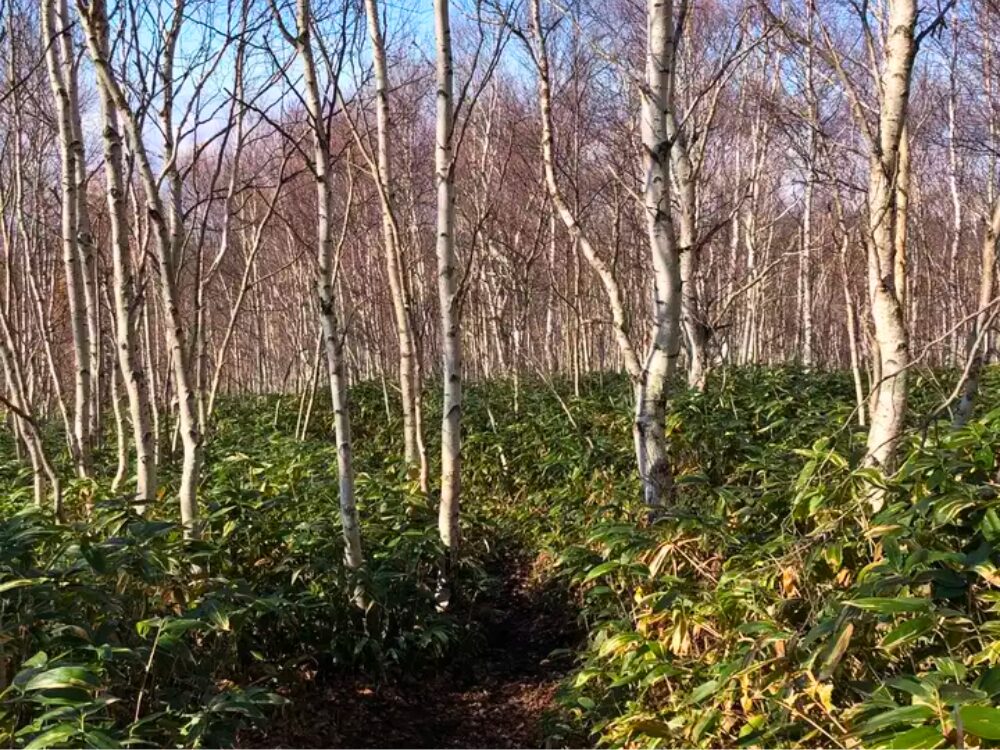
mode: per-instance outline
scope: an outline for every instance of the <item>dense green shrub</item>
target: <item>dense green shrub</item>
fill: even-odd
[[[885,487],[886,505],[876,512],[866,504],[877,475],[856,467],[864,435],[851,428],[848,382],[839,376],[759,370],[723,374],[704,395],[681,398],[673,418],[675,443],[686,462],[678,505],[646,527],[617,523],[598,526],[560,556],[561,574],[580,589],[591,634],[578,670],[564,686],[556,734],[584,730],[603,744],[681,746],[808,746],[928,747],[994,743],[1000,739],[1000,639],[1000,574],[1000,521],[995,480],[1000,439],[1000,409],[957,431],[939,423],[908,441],[903,469]],[[933,409],[934,399],[919,391],[916,400]]]
[[[652,518],[640,504],[632,453],[630,388],[621,376],[584,377],[577,395],[566,381],[497,381],[470,387],[465,410],[464,549],[457,571],[462,600],[445,614],[436,610],[433,596],[443,551],[437,538],[435,497],[424,498],[403,468],[398,407],[376,382],[352,391],[366,568],[353,574],[343,566],[329,406],[321,399],[306,441],[294,440],[296,399],[264,397],[223,402],[208,444],[201,498],[207,521],[204,542],[182,540],[168,482],[158,505],[140,518],[102,482],[68,482],[70,521],[61,525],[31,506],[30,478],[5,441],[0,450],[0,742],[11,746],[228,745],[247,723],[279,720],[285,689],[357,672],[374,676],[436,668],[446,660],[472,664],[483,636],[477,624],[477,602],[497,592],[497,561],[512,555],[533,558],[533,573],[568,595],[586,633],[549,724],[552,743],[580,740],[616,746],[988,746],[1000,743],[1000,617],[1000,520],[997,490],[1000,411],[988,412],[957,432],[938,408],[955,376],[929,373],[918,377],[903,468],[885,487],[886,505],[874,513],[864,502],[878,477],[859,468],[865,433],[853,421],[853,388],[846,374],[753,368],[715,373],[705,394],[683,393],[674,400],[667,424],[678,482],[676,504]],[[426,423],[437,424],[440,402],[431,388]],[[989,372],[984,404],[1000,391],[1000,376]],[[427,430],[433,465],[438,435]]]

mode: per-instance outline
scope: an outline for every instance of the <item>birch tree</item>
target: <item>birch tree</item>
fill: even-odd
[[[647,46],[645,86],[641,93],[642,109],[641,113],[642,165],[645,174],[644,203],[653,270],[654,316],[652,342],[638,387],[636,420],[640,437],[639,466],[646,483],[646,502],[651,505],[661,505],[672,491],[672,476],[666,449],[665,427],[668,384],[674,372],[680,351],[680,326],[682,303],[682,285],[680,260],[671,212],[670,173],[671,151],[677,149],[677,161],[683,168],[690,164],[676,124],[668,129],[668,120],[673,122],[675,116],[673,107],[675,50],[673,0],[647,0]],[[704,356],[703,343],[696,333],[691,348],[701,360]],[[680,185],[693,191],[690,172],[680,174]],[[694,237],[690,235],[687,252],[694,252]],[[700,371],[695,376],[697,385],[703,385]],[[693,285],[693,273],[687,281]]]
[[[916,30],[917,12],[915,0],[891,0],[888,8],[887,37],[884,62],[879,83],[879,110],[877,124],[870,136],[870,167],[868,195],[869,290],[881,380],[875,384],[875,404],[871,414],[865,463],[890,474],[895,467],[897,445],[902,435],[908,395],[907,370],[909,363],[909,340],[902,297],[906,287],[906,268],[900,253],[905,229],[897,223],[900,146],[903,141],[913,65],[917,49]]]
[[[168,214],[159,191],[160,182],[155,175],[137,115],[130,104],[107,56],[102,40],[107,38],[108,18],[105,0],[77,0],[77,7],[86,38],[89,55],[95,69],[97,85],[105,89],[108,100],[114,104],[124,128],[143,192],[146,216],[152,229],[156,259],[158,264],[159,287],[164,317],[164,329],[177,401],[180,438],[183,446],[183,454],[179,504],[185,535],[191,538],[199,538],[197,491],[201,465],[203,445],[197,417],[197,401],[177,286],[176,254],[180,215],[175,205]],[[176,24],[184,13],[184,0],[176,0],[173,9]],[[170,60],[161,69],[161,80],[173,83],[169,70],[173,67]],[[167,51],[171,56],[174,51],[174,44],[167,44]],[[168,166],[167,176],[173,172]]]
[[[443,404],[441,443],[441,493],[439,511],[439,527],[441,538],[450,555],[454,555],[460,543],[459,511],[461,479],[462,348],[459,322],[457,264],[455,250],[455,215],[453,135],[453,68],[449,0],[435,0],[436,84],[435,178],[437,186],[437,227],[436,244],[442,356]]]
[[[600,256],[562,193],[556,173],[552,112],[551,82],[546,37],[549,32],[543,27],[539,0],[532,0],[530,8],[534,47],[532,52],[538,75],[538,96],[541,119],[541,145],[545,182],[550,199],[563,224],[602,283],[612,316],[614,334],[632,382],[635,396],[634,437],[638,469],[642,481],[644,499],[651,507],[665,504],[672,494],[673,486],[665,438],[667,386],[679,356],[681,288],[680,267],[670,208],[670,142],[667,132],[667,117],[673,102],[670,93],[674,38],[672,2],[650,1],[647,6],[647,49],[646,80],[642,92],[642,166],[645,173],[644,208],[653,266],[653,307],[652,342],[644,363],[640,364],[629,330],[622,290],[611,266]]]
[[[421,477],[425,475],[426,458],[418,428],[422,418],[419,412],[419,383],[410,299],[400,241],[390,146],[390,118],[389,95],[390,87],[385,45],[376,0],[364,0],[374,69],[376,125],[376,157],[374,168],[382,218],[383,244],[399,349],[399,379],[403,413],[404,457],[409,467],[419,469]]]
[[[338,461],[340,515],[345,545],[345,561],[349,568],[356,569],[363,565],[359,518],[355,501],[350,415],[344,364],[344,334],[337,319],[335,290],[336,276],[332,222],[334,191],[330,149],[329,114],[321,93],[318,70],[313,49],[314,18],[310,0],[296,0],[295,29],[294,35],[285,25],[275,0],[269,0],[275,20],[287,42],[294,48],[301,62],[308,124],[312,139],[311,169],[315,178],[317,197],[317,264],[316,291],[330,383]],[[340,84],[334,79],[330,84],[336,87]]]
[[[88,271],[81,245],[89,242],[89,229],[85,218],[85,201],[81,197],[80,175],[87,169],[80,162],[83,150],[74,121],[79,119],[78,102],[75,95],[76,87],[68,78],[73,78],[73,61],[65,57],[71,54],[70,30],[64,0],[59,0],[58,12],[55,0],[43,0],[41,10],[42,31],[46,50],[46,65],[56,109],[61,169],[62,208],[61,227],[64,269],[75,360],[75,378],[72,445],[74,460],[79,476],[87,476],[90,467],[92,387],[91,329],[88,325],[88,306],[84,296],[84,286]]]
[[[155,501],[157,486],[157,464],[155,455],[148,380],[137,342],[137,297],[134,288],[126,200],[126,175],[118,112],[108,86],[98,84],[98,90],[103,128],[104,171],[110,228],[110,246],[113,274],[113,292],[114,334],[118,365],[126,396],[136,455],[136,487],[137,509],[141,512],[143,505]],[[108,59],[109,54],[106,23],[95,26],[96,41],[103,59]]]

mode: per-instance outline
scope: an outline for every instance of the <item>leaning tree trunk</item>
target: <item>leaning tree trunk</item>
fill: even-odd
[[[98,88],[103,125],[104,168],[110,225],[110,239],[113,273],[113,300],[115,344],[120,372],[127,400],[133,438],[136,449],[136,488],[137,512],[143,512],[145,505],[155,501],[157,486],[157,471],[148,382],[137,344],[135,309],[136,296],[134,292],[129,245],[129,232],[126,208],[125,175],[123,159],[123,147],[115,104],[107,88],[99,83]],[[107,38],[102,37],[97,40],[101,46],[102,54],[107,55]]]
[[[77,471],[80,476],[88,475],[90,461],[91,351],[87,322],[87,307],[83,296],[84,279],[79,242],[79,191],[76,161],[78,152],[74,145],[72,101],[65,76],[66,66],[61,57],[66,46],[57,39],[71,32],[68,26],[59,21],[66,17],[56,12],[55,0],[44,0],[41,9],[42,30],[46,45],[45,56],[50,83],[56,107],[61,171],[62,200],[61,227],[63,257],[75,366],[75,398],[72,448]]]
[[[412,469],[419,469],[422,462],[421,440],[418,435],[418,426],[421,420],[418,414],[419,402],[416,392],[418,385],[415,341],[405,271],[402,265],[402,253],[395,211],[394,187],[389,146],[389,82],[384,40],[379,20],[376,0],[364,0],[372,49],[375,77],[377,148],[376,179],[382,212],[382,225],[386,259],[386,268],[389,281],[399,349],[399,375],[403,417],[405,462]]]
[[[98,85],[104,87],[122,119],[144,193],[147,216],[152,226],[156,256],[159,266],[160,291],[164,316],[164,330],[177,397],[180,435],[183,447],[182,472],[179,499],[181,519],[185,535],[191,539],[201,536],[198,520],[197,489],[201,469],[202,441],[196,414],[196,395],[191,376],[188,348],[185,343],[184,323],[180,312],[173,237],[179,228],[168,223],[164,215],[164,205],[159,192],[159,182],[154,175],[139,123],[124,93],[111,68],[100,39],[106,39],[107,27],[106,0],[93,0],[88,6],[77,0],[77,4],[87,40],[87,46],[97,74]],[[183,2],[176,0],[175,13],[183,13]]]

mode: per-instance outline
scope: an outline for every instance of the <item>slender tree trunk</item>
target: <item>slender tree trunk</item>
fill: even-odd
[[[978,393],[980,377],[987,350],[985,330],[992,315],[990,307],[993,303],[997,258],[997,244],[1000,237],[1000,199],[995,198],[993,204],[990,218],[985,230],[981,245],[980,282],[977,311],[968,339],[966,356],[969,360],[966,378],[961,389],[962,395],[954,416],[954,424],[961,427],[971,418]]]
[[[812,278],[814,231],[814,197],[817,174],[816,162],[818,157],[818,132],[820,127],[818,98],[815,87],[814,55],[812,42],[815,8],[815,0],[808,0],[809,21],[808,28],[809,44],[806,49],[806,93],[808,113],[806,147],[807,169],[803,208],[802,249],[800,260],[800,302],[801,362],[807,369],[814,365],[813,339],[813,283]]]
[[[375,73],[377,140],[377,180],[382,208],[382,224],[387,273],[389,280],[399,348],[399,375],[403,417],[405,462],[412,469],[418,469],[421,462],[420,443],[416,429],[419,422],[417,397],[416,356],[412,317],[396,221],[393,177],[389,147],[390,132],[388,67],[376,0],[365,0],[365,5]]]
[[[186,537],[197,538],[201,535],[198,520],[197,491],[201,465],[202,441],[196,414],[197,400],[192,380],[177,287],[176,269],[174,265],[177,235],[180,230],[176,223],[168,223],[159,191],[159,182],[154,176],[140,127],[124,93],[110,68],[101,40],[106,39],[107,23],[105,0],[94,0],[88,5],[76,0],[87,38],[87,46],[97,74],[98,84],[104,87],[122,119],[145,195],[147,215],[155,235],[154,245],[159,266],[160,290],[165,319],[164,330],[177,395],[179,432],[183,447],[182,473],[179,500],[181,519]],[[175,2],[174,14],[183,15],[183,1]],[[165,70],[160,73],[163,80],[171,81]]]
[[[90,405],[88,409],[88,452],[99,442],[101,425],[101,358],[100,309],[96,269],[95,252],[87,198],[88,173],[80,110],[75,47],[72,34],[72,26],[66,0],[57,0],[57,21],[62,32],[59,36],[63,74],[69,105],[69,123],[72,140],[76,209],[76,235],[86,323],[90,379]]]
[[[545,183],[554,209],[565,226],[570,237],[597,275],[607,297],[613,320],[612,325],[615,338],[625,361],[626,370],[635,381],[642,375],[642,367],[629,337],[629,328],[622,291],[611,266],[595,250],[566,201],[556,179],[551,106],[551,87],[548,60],[541,24],[539,0],[531,0],[532,26],[539,48],[536,57],[538,72],[539,105],[541,116],[541,140]]]
[[[851,240],[847,228],[842,204],[839,194],[835,193],[834,197],[837,225],[840,232],[839,262],[840,278],[844,300],[850,363],[855,392],[857,415],[859,426],[864,427],[866,423],[866,404],[862,374],[857,311],[855,300],[851,290],[847,261]]]
[[[336,316],[334,245],[331,226],[333,205],[332,178],[330,160],[330,141],[311,43],[312,17],[310,0],[297,0],[297,36],[288,40],[295,45],[302,64],[307,110],[313,137],[312,167],[316,181],[317,197],[317,291],[321,326],[327,360],[333,410],[335,439],[337,443],[340,511],[345,547],[345,561],[348,567],[358,570],[363,564],[359,517],[356,507],[350,419],[344,363],[343,337]],[[276,18],[279,11],[272,5]]]
[[[129,453],[129,445],[126,430],[124,414],[120,370],[116,367],[112,367],[111,378],[111,394],[113,411],[115,420],[117,465],[115,474],[112,480],[111,487],[112,492],[117,492],[128,473]]]
[[[83,293],[85,270],[82,262],[79,244],[79,213],[80,205],[77,164],[78,149],[74,138],[72,102],[68,83],[65,77],[67,65],[62,56],[69,46],[63,39],[72,32],[65,22],[65,14],[57,13],[55,0],[43,0],[41,14],[43,36],[46,42],[45,56],[49,79],[56,106],[61,170],[62,200],[62,249],[75,362],[75,384],[73,445],[74,460],[78,474],[85,477],[89,472],[90,456],[90,438],[92,394],[91,345],[88,332],[87,307]]]
[[[697,284],[700,248],[698,243],[696,205],[696,183],[690,159],[687,153],[686,138],[681,128],[674,123],[674,116],[672,111],[668,119],[673,145],[672,150],[675,181],[678,187],[679,210],[679,244],[682,299],[681,318],[689,355],[687,379],[689,386],[699,391],[704,391],[707,375],[707,346],[708,332],[699,309]]]
[[[670,164],[663,167],[663,177],[673,179],[677,187],[679,236],[670,243],[676,246],[679,239],[679,248],[669,250],[679,254],[679,266],[681,297],[680,317],[689,356],[687,378],[688,386],[703,392],[706,384],[708,331],[699,309],[698,278],[700,248],[698,235],[697,180],[683,124],[678,122],[673,104],[676,55],[673,25],[673,0],[662,4],[647,2],[650,39],[647,57],[647,84],[654,93],[652,75],[664,76],[662,94],[652,93],[652,98],[663,97],[663,102],[645,104],[662,109],[663,132],[658,131],[658,122],[651,136],[656,142],[644,143],[646,151],[653,145],[668,147],[670,151]],[[660,205],[655,211],[663,211],[668,215],[663,221],[670,223],[670,199],[650,195],[650,178],[660,179],[646,167],[646,212],[653,211],[651,200]],[[651,226],[649,230],[655,259],[658,245]],[[685,17],[688,0],[681,0],[680,16]],[[668,179],[659,192],[668,197],[670,183]],[[665,33],[669,37],[664,41],[654,40],[654,30],[657,35]],[[658,57],[662,69],[654,69],[654,55]],[[657,302],[668,292],[657,290]],[[662,12],[668,14],[664,20],[659,17]],[[668,228],[671,235],[675,232],[672,225]],[[669,174],[669,166],[673,166],[673,175]],[[653,48],[663,44],[663,50]],[[654,22],[661,28],[653,29]],[[651,108],[644,118],[653,112]]]
[[[6,312],[0,309],[0,365],[2,365],[8,393],[10,397],[4,404],[12,411],[32,465],[34,498],[37,506],[43,506],[46,479],[51,487],[53,512],[57,519],[62,519],[63,508],[60,479],[48,458],[42,437],[32,413],[30,398],[25,385],[23,372],[14,354],[15,333],[12,329]]]
[[[952,232],[948,266],[949,278],[949,287],[946,292],[950,321],[958,321],[963,317],[961,300],[963,295],[960,270],[960,252],[962,241],[963,215],[959,181],[960,164],[958,150],[957,113],[958,105],[958,93],[957,70],[959,50],[959,17],[956,9],[951,20],[951,49],[949,57],[948,132],[948,180],[952,206]],[[951,362],[957,364],[962,360],[961,327],[955,327],[951,336],[949,356]]]
[[[305,405],[300,428],[297,432],[297,438],[303,442],[306,438],[311,418],[316,394],[318,386],[321,356],[323,352],[324,337],[321,330],[316,347],[312,368],[312,373],[308,386],[308,399]]]
[[[459,509],[460,505],[461,469],[462,360],[461,333],[457,293],[457,264],[454,245],[455,205],[453,170],[453,73],[449,9],[449,0],[434,0],[437,49],[437,107],[435,161],[437,192],[437,235],[436,242],[442,349],[443,407],[441,442],[441,496],[439,508],[439,532],[450,557],[454,558],[460,543]]]
[[[136,301],[130,257],[122,141],[115,104],[107,88],[99,82],[98,87],[103,125],[104,168],[110,225],[110,244],[113,272],[113,300],[115,348],[127,402],[136,454],[136,486],[137,512],[143,512],[145,505],[155,500],[157,488],[157,465],[149,399],[149,388],[137,342],[136,319]],[[100,26],[98,40],[103,55],[107,55],[106,27]]]
[[[672,0],[647,0],[648,25],[646,85],[642,92],[641,132],[643,147],[642,164],[645,174],[644,206],[654,274],[654,319],[651,345],[637,392],[636,423],[641,443],[640,465],[645,464],[643,478],[645,500],[649,506],[664,505],[673,492],[672,474],[667,454],[665,431],[667,389],[679,356],[682,307],[682,282],[680,260],[672,218],[670,189],[671,141],[676,149],[680,137],[679,128],[668,128],[668,120],[673,118],[673,81],[674,49]],[[688,171],[679,175],[683,193],[689,199],[682,202],[681,215],[693,208],[693,181]],[[694,253],[694,213],[686,218],[687,232],[683,237],[692,244],[683,247],[689,256]],[[689,310],[689,325],[698,326],[696,310]],[[700,339],[700,333],[691,338],[693,354],[695,339]],[[689,163],[685,152],[680,158],[681,163]],[[697,386],[703,385],[703,374],[699,374]],[[688,279],[693,292],[693,276]],[[703,373],[704,361],[699,364]]]

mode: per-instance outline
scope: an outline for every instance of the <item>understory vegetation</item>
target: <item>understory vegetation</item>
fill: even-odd
[[[329,404],[322,404],[304,441],[295,439],[295,409],[288,397],[245,397],[221,405],[200,488],[205,534],[197,541],[183,539],[170,483],[143,516],[101,481],[79,480],[67,487],[67,520],[63,524],[32,504],[31,476],[9,441],[0,447],[0,741],[5,747],[226,746],[284,720],[287,700],[345,675],[364,674],[376,681],[473,661],[485,642],[478,604],[495,596],[510,559],[525,561],[539,584],[561,593],[558,602],[583,632],[544,726],[551,745],[968,747],[1000,745],[1000,581],[999,408],[954,430],[944,408],[953,375],[926,373],[916,380],[904,461],[891,481],[859,466],[867,432],[856,424],[850,375],[746,367],[714,372],[706,392],[679,395],[667,420],[676,483],[676,502],[652,516],[641,503],[631,436],[631,388],[619,375],[589,375],[576,395],[568,381],[489,382],[470,387],[464,416],[463,547],[454,576],[455,602],[444,612],[434,602],[443,551],[434,498],[426,499],[400,459],[398,408],[376,382],[353,389],[357,490],[366,556],[364,569],[353,573],[344,564]],[[984,404],[996,402],[1000,373],[989,370],[984,379]],[[885,486],[884,506],[876,512],[865,502],[873,482]]]

